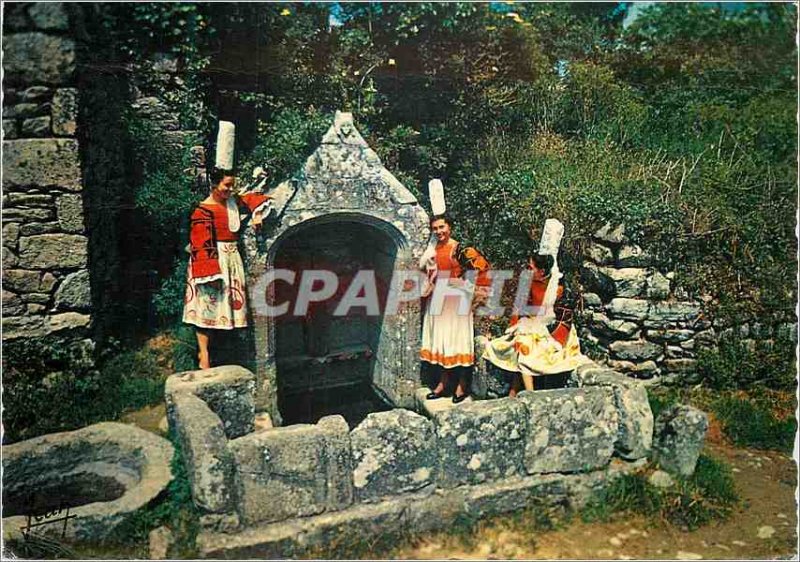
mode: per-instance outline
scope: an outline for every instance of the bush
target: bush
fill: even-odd
[[[126,410],[139,408],[163,400],[163,384],[167,374],[157,363],[154,353],[148,350],[123,351],[111,343],[98,357],[94,356],[92,346],[84,342],[70,343],[57,339],[15,341],[4,344],[3,371],[3,421],[6,439],[11,442],[31,438],[43,434],[74,429],[94,423],[116,419]]]
[[[178,324],[172,331],[175,340],[173,346],[173,360],[175,372],[180,372],[197,369],[198,354],[197,340],[194,327],[184,324]]]
[[[782,419],[777,418],[773,413],[769,404],[763,399],[751,399],[735,396],[726,396],[713,401],[712,406],[715,415],[720,422],[726,435],[738,446],[777,450],[789,453],[793,450],[795,436],[797,429],[797,421],[792,414]]]
[[[251,172],[256,166],[262,166],[268,174],[269,185],[274,186],[279,181],[293,176],[301,170],[306,159],[316,147],[323,134],[332,123],[332,115],[312,108],[304,111],[291,108],[279,111],[270,121],[258,121],[257,143],[253,150],[243,159],[240,168],[244,174]]]
[[[647,394],[649,403],[654,419],[657,419],[661,412],[681,401],[678,390],[676,389],[670,389],[665,392],[663,388],[657,389],[650,389]]]
[[[172,271],[170,275],[162,281],[161,285],[152,297],[152,301],[156,314],[164,326],[173,326],[176,322],[180,322],[183,312],[186,287],[186,280],[188,263],[189,259],[188,254],[175,259]]]
[[[675,485],[666,489],[657,488],[648,482],[649,471],[626,474],[618,478],[609,486],[590,499],[582,513],[585,522],[606,521],[615,513],[628,513],[662,519],[673,525],[692,530],[715,520],[728,518],[739,499],[729,467],[722,462],[701,454],[694,474],[688,478],[676,477]]]
[[[786,337],[778,337],[772,344],[757,340],[754,347],[748,347],[739,340],[727,338],[721,340],[717,348],[709,350],[701,350],[698,357],[698,371],[709,386],[716,390],[728,389],[732,390],[753,388],[757,386],[764,386],[776,390],[794,390],[797,383],[795,348],[795,342]]]

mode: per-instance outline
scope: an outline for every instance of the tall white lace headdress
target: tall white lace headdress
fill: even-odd
[[[560,271],[558,265],[558,253],[564,232],[564,227],[562,223],[556,219],[551,218],[546,220],[540,242],[538,252],[539,255],[549,255],[553,257],[553,264],[540,311],[538,315],[543,316],[548,320],[555,317],[554,306],[557,296],[559,282],[563,275]]]
[[[232,170],[234,165],[235,133],[235,127],[234,123],[227,121],[219,121],[219,126],[217,135],[215,164],[216,168],[223,170]],[[240,228],[240,218],[238,206],[234,197],[230,197],[227,201],[226,205],[228,218],[228,227],[231,232],[238,232]]]

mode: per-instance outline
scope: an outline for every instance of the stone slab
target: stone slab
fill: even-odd
[[[234,467],[233,458],[227,447],[227,440],[222,422],[208,407],[205,402],[193,394],[187,393],[178,393],[174,398],[173,406],[174,410],[172,429],[179,439],[192,490],[192,498],[196,506],[205,512],[222,513],[233,510],[234,505]]]
[[[86,268],[88,259],[88,242],[85,236],[65,234],[44,234],[19,238],[19,254],[18,263],[21,268],[30,269],[51,269],[74,268]]]
[[[5,80],[14,84],[26,83],[45,84],[63,84],[72,80],[76,67],[76,48],[75,43],[71,38],[36,32],[5,34],[3,38],[3,48],[4,54],[3,67],[5,74]]]
[[[581,386],[593,386],[608,387],[613,390],[615,403],[619,422],[617,435],[614,446],[617,453],[624,458],[631,460],[647,457],[651,449],[654,423],[652,411],[649,404],[646,389],[638,382],[618,373],[596,366],[578,367]]]
[[[21,139],[3,141],[3,187],[28,186],[36,186],[41,187],[56,186],[72,191],[80,191],[82,186],[80,164],[77,141],[73,139]]]
[[[73,88],[63,88],[56,91],[52,103],[52,125],[54,134],[58,136],[74,136],[77,130],[78,90]]]
[[[91,309],[92,304],[91,297],[90,276],[88,270],[81,270],[81,271],[69,274],[60,285],[55,295],[55,305],[58,310],[72,310],[87,311]]]
[[[463,484],[474,484],[505,478],[524,473],[523,461],[524,445],[528,430],[528,411],[523,403],[513,398],[503,398],[494,400],[478,401],[438,413],[433,419],[436,429],[440,465],[439,484],[447,488]]]
[[[211,410],[219,416],[224,425],[227,437],[231,439],[254,432],[255,418],[254,393],[255,389],[255,376],[247,369],[234,365],[227,365],[204,370],[186,372],[173,375],[168,378],[165,385],[165,394],[168,416],[172,415],[173,394],[184,392],[195,394],[207,403]]]
[[[580,507],[592,493],[611,483],[619,476],[637,469],[639,464],[618,462],[601,471],[585,474],[518,476],[504,481],[461,487],[432,495],[408,494],[374,504],[357,504],[341,511],[257,526],[245,529],[238,533],[201,532],[197,537],[198,556],[208,559],[266,559],[302,557],[306,552],[319,553],[321,548],[328,548],[322,554],[336,556],[332,545],[374,540],[390,535],[412,535],[435,530],[446,530],[457,517],[488,517],[531,507]]]
[[[529,429],[524,446],[524,464],[528,474],[560,472],[585,472],[605,466],[610,462],[618,430],[619,421],[612,390],[605,388],[589,387],[534,391],[524,391],[518,395],[518,400],[528,409]]]
[[[353,495],[351,453],[347,424],[341,416],[328,416],[315,425],[300,424],[258,432],[230,441],[228,446],[234,457],[236,466],[239,511],[243,524],[249,525],[311,515],[341,509],[352,503]]]
[[[643,361],[656,359],[664,353],[664,346],[644,340],[633,340],[631,341],[614,341],[609,346],[609,350],[614,358],[622,360],[633,361]]]
[[[416,413],[401,408],[386,412],[371,413],[350,433],[354,460],[354,484],[357,497],[362,501],[373,501],[379,498],[418,490],[433,483],[438,465],[437,445],[434,427],[430,420]]]
[[[667,472],[684,476],[689,476],[693,473],[705,440],[705,435],[708,428],[708,419],[705,413],[693,407],[681,403],[661,411],[655,423],[653,449],[653,460]]]
[[[69,28],[69,20],[66,9],[65,4],[61,2],[33,2],[28,9],[28,14],[37,29],[43,30],[62,31],[67,31]]]

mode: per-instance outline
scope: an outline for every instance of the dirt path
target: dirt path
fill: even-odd
[[[393,558],[432,559],[732,559],[767,559],[797,557],[797,510],[794,497],[797,484],[796,466],[791,457],[780,453],[738,449],[722,444],[709,444],[706,451],[713,456],[725,460],[731,465],[742,505],[727,521],[706,526],[692,532],[684,532],[665,523],[653,523],[639,517],[604,523],[585,524],[577,518],[563,528],[548,532],[539,531],[527,536],[519,532],[517,526],[500,523],[479,529],[474,538],[474,548],[464,549],[454,537],[441,534],[419,541],[415,546],[392,552]],[[768,538],[758,537],[769,533],[772,528],[774,533]]]

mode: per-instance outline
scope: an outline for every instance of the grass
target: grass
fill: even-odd
[[[164,382],[172,371],[172,362],[164,358],[164,350],[149,344],[139,349],[127,350],[111,344],[96,358],[80,344],[72,344],[58,340],[28,340],[21,342],[11,342],[5,345],[3,358],[4,408],[3,417],[8,443],[28,439],[44,434],[75,429],[99,422],[116,420],[127,411],[137,409],[163,401]]]
[[[762,400],[732,396],[723,396],[713,402],[713,412],[722,425],[725,435],[737,446],[780,451],[788,453],[792,453],[797,426],[797,421],[794,417],[778,418]]]
[[[59,541],[46,536],[30,532],[27,538],[19,539],[10,538],[5,546],[6,550],[3,551],[4,560],[12,559],[6,555],[12,554],[16,557],[24,559],[75,559],[79,558],[74,551],[64,544]]]
[[[712,414],[719,423],[726,438],[735,446],[792,453],[798,423],[795,417],[795,398],[793,393],[763,389],[754,389],[747,391],[715,391],[708,389],[681,389],[671,388],[651,390],[648,394],[651,408],[655,417],[667,407],[680,402],[690,404]]]
[[[681,528],[693,530],[712,521],[727,518],[739,501],[729,467],[723,462],[701,454],[694,474],[687,479],[676,477],[674,485],[665,489],[658,488],[649,483],[648,478],[652,468],[637,473],[624,475],[615,480],[610,486],[599,492],[588,502],[581,515],[585,522],[608,521],[616,514],[631,514],[642,515],[653,520],[660,520]]]

